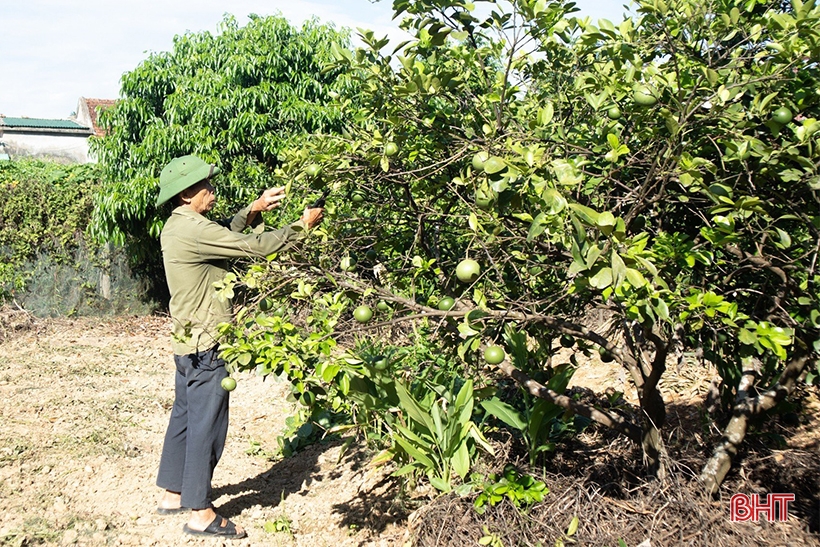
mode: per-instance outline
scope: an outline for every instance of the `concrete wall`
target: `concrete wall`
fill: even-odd
[[[76,132],[60,132],[60,130],[17,130],[6,128],[0,131],[0,142],[5,144],[4,152],[10,155],[12,159],[24,157],[29,157],[53,160],[63,163],[87,163],[96,161],[89,154],[88,138],[90,133]]]

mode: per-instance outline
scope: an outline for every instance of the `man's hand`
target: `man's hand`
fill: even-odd
[[[254,213],[265,211],[270,211],[280,206],[280,202],[286,197],[285,190],[285,186],[276,187],[265,190],[259,198],[252,203],[251,212]]]
[[[307,228],[312,228],[320,223],[322,219],[323,212],[323,208],[306,208],[301,218],[301,220]]]

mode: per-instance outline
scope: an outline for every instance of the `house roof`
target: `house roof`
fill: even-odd
[[[91,122],[91,126],[97,136],[102,136],[104,132],[97,124],[98,112],[109,108],[115,104],[116,100],[88,98],[81,97],[80,101],[85,103],[88,110],[89,117]]]
[[[4,126],[9,128],[30,129],[63,129],[86,130],[90,129],[75,122],[68,120],[29,118],[0,117],[0,126]]]

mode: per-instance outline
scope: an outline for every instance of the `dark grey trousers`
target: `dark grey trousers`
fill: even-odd
[[[174,357],[176,366],[175,385],[175,398],[162,452],[156,486],[174,492],[181,492],[181,505],[193,509],[204,509],[211,506],[210,494],[213,472],[222,454],[227,434],[229,411],[229,393],[221,387],[221,380],[228,375],[223,362],[218,356],[218,347],[202,352]]]

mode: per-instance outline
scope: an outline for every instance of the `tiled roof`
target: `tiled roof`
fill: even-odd
[[[90,129],[75,122],[68,120],[29,118],[0,117],[0,126],[12,128],[58,129],[74,129],[85,130]]]
[[[97,124],[98,110],[98,106],[100,111],[104,110],[112,106],[117,102],[114,100],[86,98],[80,98],[86,103],[91,121],[92,127],[97,136],[102,136],[104,132]]]

